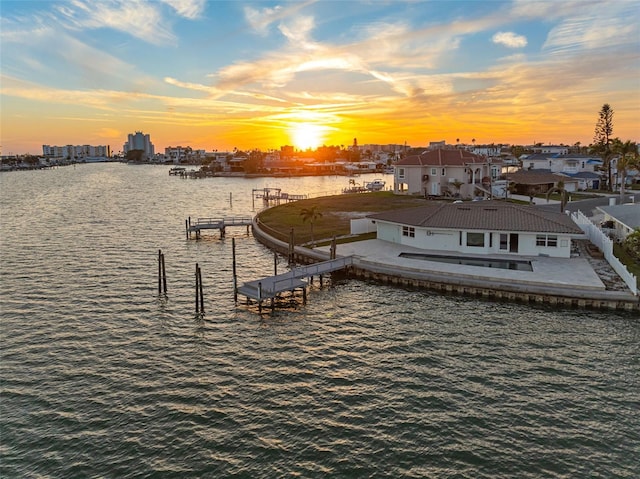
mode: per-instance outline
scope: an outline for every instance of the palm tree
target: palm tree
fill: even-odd
[[[455,188],[456,192],[454,196],[459,197],[460,189],[461,187],[464,183],[457,179],[455,181],[450,184]]]
[[[607,189],[612,191],[612,179],[611,162],[612,156],[611,147],[613,128],[613,118],[614,112],[609,104],[604,104],[600,110],[598,120],[596,124],[594,136],[594,141],[591,147],[591,152],[600,155],[603,161],[603,166],[607,173]]]
[[[638,147],[636,143],[629,140],[622,142],[618,137],[612,141],[612,152],[618,155],[616,166],[621,181],[620,192],[621,199],[623,196],[624,198],[625,190],[626,177],[628,169],[638,167],[639,163]]]
[[[312,247],[315,247],[314,232],[313,226],[316,219],[322,217],[322,213],[318,210],[318,206],[313,206],[309,208],[304,208],[300,211],[300,215],[302,218],[303,223],[310,222],[311,236],[312,243]]]
[[[553,187],[547,191],[546,197],[548,202],[550,196],[554,193],[560,193],[560,211],[563,212],[566,205],[568,201],[568,193],[564,186],[564,182],[561,180],[557,182],[557,186]]]

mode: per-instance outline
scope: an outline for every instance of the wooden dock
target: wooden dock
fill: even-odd
[[[289,291],[293,292],[297,289],[302,289],[306,298],[307,278],[311,278],[315,275],[321,276],[324,274],[343,269],[353,264],[353,256],[349,256],[303,266],[297,267],[285,273],[275,275],[258,280],[248,282],[237,288],[237,293],[241,294],[247,298],[257,301],[261,305],[262,301],[269,299],[273,301],[279,295],[284,292]]]
[[[280,205],[282,201],[285,203],[307,199],[309,195],[303,194],[292,194],[284,192],[279,188],[268,188],[252,189],[253,205],[255,209],[255,199],[261,199],[265,206],[276,205]]]
[[[200,238],[200,234],[202,230],[220,230],[220,238],[224,238],[227,227],[236,226],[246,226],[248,235],[249,229],[253,222],[253,218],[249,216],[242,216],[240,217],[230,217],[212,218],[208,217],[202,218],[197,218],[193,222],[190,216],[185,222],[187,240],[191,238],[191,233],[195,233],[196,239]]]

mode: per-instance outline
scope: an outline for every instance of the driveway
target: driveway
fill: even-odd
[[[607,195],[602,195],[597,198],[580,200],[578,201],[570,201],[564,208],[572,213],[573,213],[579,210],[589,218],[597,217],[603,215],[596,208],[600,206],[608,206],[611,199],[615,199],[616,203],[614,204],[620,204],[620,194],[605,194]],[[625,203],[636,203],[640,206],[640,192],[633,191],[625,195]],[[536,203],[537,206],[544,209],[557,211],[558,206],[556,201],[555,205],[550,202],[547,205],[546,200],[542,199],[540,203]]]

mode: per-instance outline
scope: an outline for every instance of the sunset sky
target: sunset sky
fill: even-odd
[[[130,132],[149,133],[158,153],[168,146],[187,146],[205,150],[268,149],[292,144],[299,148],[357,143],[426,145],[431,141],[528,144],[537,143],[591,144],[599,110],[607,102],[614,109],[614,136],[640,141],[640,4],[637,0],[591,1],[333,1],[280,2],[262,1],[142,0],[4,1],[0,3],[1,120],[0,141],[3,155],[25,153],[42,154],[42,145],[109,145],[117,154]]]

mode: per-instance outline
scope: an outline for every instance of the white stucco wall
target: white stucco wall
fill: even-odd
[[[459,231],[443,229],[431,229],[414,227],[414,236],[403,236],[403,229],[402,225],[386,222],[376,221],[377,229],[377,238],[383,240],[395,243],[423,249],[451,253],[474,254],[480,255],[493,254],[508,254],[522,256],[534,256],[545,255],[551,257],[569,258],[571,251],[570,235],[553,234],[557,239],[557,247],[537,246],[537,233],[518,233],[518,250],[516,254],[506,250],[500,250],[500,233],[511,234],[507,232],[479,232],[484,234],[484,246],[467,246],[467,233],[476,233],[480,231]]]
[[[376,225],[371,219],[365,218],[359,218],[355,219],[350,219],[350,234],[361,234],[368,233],[376,231]]]

